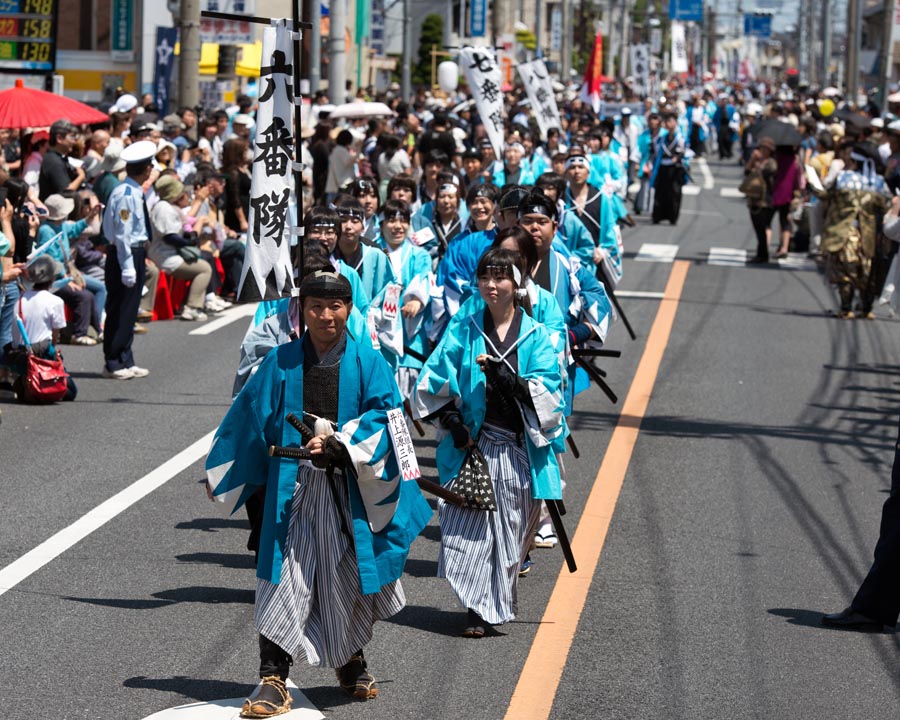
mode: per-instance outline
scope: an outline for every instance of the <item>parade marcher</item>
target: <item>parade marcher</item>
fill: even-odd
[[[595,246],[593,237],[585,225],[574,212],[567,208],[565,199],[568,187],[566,180],[563,176],[553,172],[546,172],[536,180],[535,187],[556,203],[559,215],[558,235],[563,244],[570,253],[579,259],[583,267],[592,272],[596,271],[594,259]]]
[[[898,438],[892,470],[890,494],[883,507],[878,540],[874,552],[874,561],[850,605],[841,612],[823,615],[822,621],[823,625],[841,629],[865,631],[882,631],[885,626],[895,627],[900,616],[900,436]]]
[[[463,230],[464,220],[460,212],[461,206],[460,187],[452,182],[446,182],[441,184],[434,207],[434,213],[430,221],[431,226],[435,235],[436,245],[432,259],[434,268],[436,268],[446,252],[448,246]]]
[[[147,210],[142,184],[148,180],[153,170],[152,159],[156,153],[156,145],[149,141],[139,141],[122,150],[121,157],[126,163],[126,180],[112,190],[104,213],[102,226],[104,236],[109,243],[105,268],[105,282],[107,289],[106,322],[104,328],[104,377],[122,380],[147,376],[150,371],[135,364],[132,349],[135,322],[141,302],[141,294],[146,272],[145,247],[152,234],[149,214]]]
[[[437,451],[437,462],[442,484],[454,482],[471,446],[476,445],[486,460],[496,499],[496,510],[461,508],[438,501],[441,541],[438,575],[446,578],[463,606],[469,611],[462,635],[471,638],[483,638],[493,626],[513,620],[516,612],[518,574],[539,521],[540,500],[561,498],[559,467],[551,443],[563,432],[561,376],[558,357],[545,328],[523,312],[517,294],[522,280],[516,253],[496,248],[483,255],[477,266],[478,288],[486,309],[453,323],[421,373],[414,397],[414,415],[438,421],[444,434]]]
[[[640,153],[638,147],[638,137],[640,133],[639,129],[632,121],[632,110],[626,106],[620,112],[620,123],[615,128],[612,139],[618,142],[622,150],[626,171],[626,196],[628,187],[634,180],[635,172],[640,162]]]
[[[769,262],[769,230],[775,210],[772,206],[772,191],[777,165],[773,156],[776,148],[775,143],[771,138],[765,137],[760,140],[758,146],[751,154],[745,166],[745,177],[740,189],[746,197],[752,225],[757,239],[756,255],[747,262],[753,264],[760,264]]]
[[[637,144],[640,157],[638,168],[638,176],[640,183],[640,189],[635,199],[634,210],[637,215],[650,211],[651,186],[650,182],[653,169],[653,161],[655,153],[656,141],[660,131],[660,117],[655,113],[651,113],[647,120],[647,126],[639,135]]]
[[[665,131],[658,136],[655,145],[655,154],[654,165],[650,181],[654,192],[652,219],[653,224],[657,224],[663,220],[669,220],[673,226],[677,223],[680,210],[685,170],[683,166],[684,150],[685,152],[684,140],[678,128],[678,116],[671,111],[663,115],[663,126]]]
[[[379,229],[380,219],[378,211],[380,203],[376,178],[369,176],[356,178],[341,190],[357,199],[363,208],[364,217],[362,237],[376,244],[380,233]]]
[[[482,184],[485,180],[483,170],[483,163],[484,157],[482,152],[477,148],[468,148],[462,154],[462,167],[463,171],[462,178],[463,188],[465,192],[473,185]]]
[[[504,164],[493,173],[493,183],[499,187],[512,184],[519,185],[533,185],[535,177],[529,168],[522,163],[525,153],[525,148],[520,142],[514,141],[507,144],[504,153]]]
[[[430,297],[432,260],[427,251],[410,242],[410,215],[408,206],[396,200],[389,200],[384,205],[380,239],[391,265],[395,280],[387,285],[373,300],[368,311],[369,321],[375,329],[383,356],[394,370],[401,396],[405,400],[409,399],[423,362],[408,351],[423,357],[429,350],[425,324]]]
[[[269,353],[233,404],[217,432],[206,463],[210,496],[240,506],[260,485],[267,487],[257,570],[255,624],[259,634],[261,687],[243,704],[242,717],[265,718],[287,712],[292,701],[285,685],[291,664],[299,662],[336,669],[339,685],[357,699],[376,698],[378,691],[362,650],[372,638],[374,622],[393,616],[406,605],[399,580],[411,542],[426,525],[432,513],[414,481],[402,480],[390,419],[401,403],[391,372],[379,354],[361,344],[345,330],[352,295],[349,283],[338,273],[319,271],[304,278],[298,292],[306,331],[302,337]],[[269,457],[270,446],[304,447],[311,452],[312,463],[284,457]],[[291,412],[308,427],[303,433],[285,418]]]
[[[777,170],[773,183],[772,204],[779,218],[780,236],[780,242],[776,257],[780,259],[787,257],[790,243],[793,234],[790,215],[792,204],[801,187],[803,176],[803,172],[798,161],[793,147],[777,147],[775,154]]]
[[[723,94],[719,96],[717,109],[713,118],[713,124],[717,132],[719,160],[732,158],[735,130],[735,125],[739,120],[737,113],[728,96]]]
[[[345,263],[359,274],[367,299],[373,299],[390,282],[394,279],[390,264],[382,251],[375,246],[361,242],[364,219],[364,212],[359,200],[348,195],[340,195],[335,200],[334,207],[341,219],[341,232],[332,254],[335,259]]]

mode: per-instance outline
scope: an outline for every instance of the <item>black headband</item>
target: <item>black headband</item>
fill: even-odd
[[[312,297],[330,299],[343,299],[348,301],[352,299],[352,289],[349,281],[338,273],[319,270],[306,276],[300,284],[299,293],[299,298]]]

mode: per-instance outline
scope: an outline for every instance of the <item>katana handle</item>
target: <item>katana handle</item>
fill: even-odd
[[[574,440],[571,434],[565,439],[568,445],[573,454],[576,459],[580,458],[580,453],[578,448],[574,441]]]
[[[545,500],[545,504],[561,548],[564,555],[569,572],[574,573],[578,570],[570,543],[561,518],[559,503],[561,501],[553,500]]]
[[[286,421],[293,427],[299,431],[304,441],[308,442],[315,437],[312,431],[293,413],[289,413],[286,417]]]
[[[601,390],[614,404],[618,402],[618,398],[617,396],[599,374],[596,369],[583,359],[576,357],[575,360],[579,367],[585,370],[590,377],[598,386]]]
[[[268,447],[268,453],[270,457],[277,457],[288,458],[298,460],[311,460],[313,456],[310,450],[304,448],[277,446],[273,445]]]
[[[622,350],[617,350],[601,348],[573,348],[572,351],[573,356],[578,357],[604,357],[619,358],[622,354]]]
[[[438,483],[420,477],[416,479],[420,489],[448,502],[458,507],[463,508],[467,506],[467,501],[463,496],[449,489]]]

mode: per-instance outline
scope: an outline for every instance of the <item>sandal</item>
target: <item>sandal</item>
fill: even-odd
[[[473,626],[468,626],[464,629],[462,633],[462,637],[477,639],[483,638],[485,636],[486,632],[485,628],[481,625],[475,625]]]
[[[375,685],[376,681],[374,677],[367,669],[367,664],[361,651],[356,654],[343,666],[336,670],[337,678],[342,689],[352,697],[363,700],[373,699],[377,697],[379,690]]]
[[[243,718],[269,718],[289,712],[291,708],[292,698],[286,687],[285,681],[278,675],[264,677],[255,697],[251,696],[244,701],[240,715]]]

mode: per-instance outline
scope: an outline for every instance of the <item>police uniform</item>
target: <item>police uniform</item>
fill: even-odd
[[[123,379],[144,376],[148,372],[135,365],[132,352],[134,326],[140,305],[146,272],[145,262],[146,252],[145,247],[151,236],[149,215],[141,185],[129,176],[111,191],[103,218],[102,231],[109,242],[105,270],[105,283],[107,288],[106,319],[104,334],[105,375]],[[124,148],[120,157],[128,164],[144,162],[154,157],[158,149],[154,142],[141,141]]]

